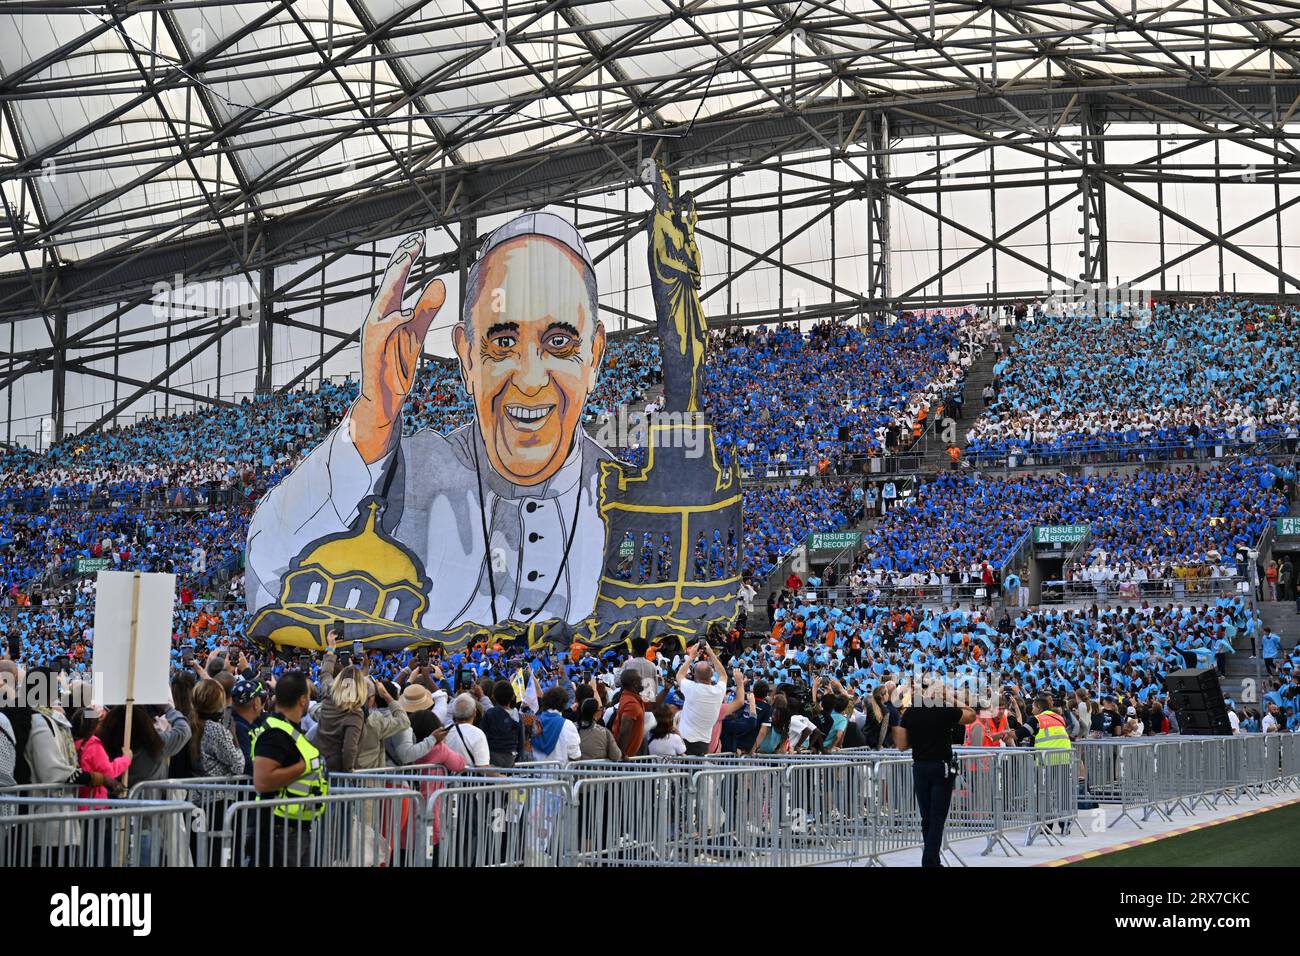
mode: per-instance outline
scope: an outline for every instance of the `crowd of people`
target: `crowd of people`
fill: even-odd
[[[0,659],[0,784],[72,784],[87,799],[121,791],[120,778],[128,768],[132,782],[252,773],[257,790],[271,797],[283,788],[253,770],[256,749],[271,717],[287,715],[323,757],[324,773],[343,773],[396,765],[438,763],[449,772],[487,773],[525,761],[619,760],[636,755],[764,754],[863,747],[890,748],[900,720],[897,689],[937,677],[1007,725],[997,739],[975,741],[988,746],[1034,741],[1033,701],[1048,699],[1072,738],[1178,733],[1178,715],[1160,682],[1166,670],[1227,656],[1240,636],[1269,661],[1269,682],[1255,708],[1229,700],[1234,732],[1299,731],[1300,654],[1281,655],[1275,638],[1241,600],[1223,599],[1212,605],[1029,611],[995,621],[978,609],[799,604],[777,622],[769,639],[746,647],[735,632],[681,646],[672,641],[656,647],[639,638],[598,653],[575,646],[568,655],[483,644],[448,655],[432,650],[382,654],[347,647],[332,633],[324,654],[283,650],[278,657],[240,645],[185,642],[173,661],[170,700],[137,710],[130,739],[124,737],[124,708],[92,706],[88,677],[63,660],[48,668]],[[34,681],[44,681],[48,696],[32,705]]]
[[[1146,600],[1121,607],[1099,605],[1005,610],[997,621],[989,609],[958,605],[880,604],[868,594],[827,601],[799,593],[775,604],[770,642],[777,657],[798,648],[794,662],[808,668],[833,668],[848,687],[871,690],[884,675],[915,672],[938,674],[958,681],[1018,686],[1032,695],[1064,689],[1125,696],[1145,704],[1151,694],[1160,695],[1165,673],[1185,667],[1213,667],[1226,677],[1228,659],[1238,651],[1237,641],[1262,660],[1269,675],[1293,668],[1281,658],[1280,641],[1241,595],[1223,596],[1197,605],[1190,602],[1155,605]]]
[[[0,511],[0,584],[4,590],[0,603],[23,604],[45,584],[76,579],[81,561],[102,559],[104,570],[135,570],[172,573],[204,594],[241,569],[249,516],[246,509],[181,511],[144,511],[122,506],[104,511],[60,511],[17,513]]]
[[[706,401],[722,456],[757,474],[861,470],[861,462],[910,445],[920,435],[934,407],[946,401],[962,402],[965,375],[982,350],[996,338],[994,320],[982,312],[968,308],[957,313],[903,313],[885,320],[873,319],[858,327],[835,321],[820,322],[804,333],[790,325],[713,332],[706,371]]]
[[[1281,439],[1294,451],[1300,434],[1300,355],[1295,344],[1300,317],[1293,308],[1227,297],[1203,302],[1159,303],[1152,308],[1125,305],[1100,314],[1037,309],[1031,320],[1020,324],[1007,355],[996,364],[991,409],[969,430],[969,453],[978,457],[1046,460],[1065,452],[1094,452],[1141,445],[1173,453],[1190,448]]]
[[[784,556],[813,533],[839,530],[861,518],[863,493],[860,481],[819,484],[797,488],[780,485],[753,485],[744,489],[744,517],[746,569],[756,579],[765,579]]]
[[[864,537],[857,570],[865,583],[940,584],[960,581],[960,574],[982,573],[986,566],[998,569],[1035,525],[1089,525],[1085,568],[1107,568],[1117,573],[1116,581],[1173,577],[1176,568],[1190,567],[1226,576],[1238,573],[1238,551],[1254,546],[1273,517],[1284,513],[1296,494],[1294,467],[1247,459],[1218,465],[1173,470],[1139,469],[1091,475],[1041,474],[1002,476],[977,473],[940,473],[888,513]]]

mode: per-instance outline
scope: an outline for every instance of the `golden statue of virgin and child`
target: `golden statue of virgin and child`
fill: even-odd
[[[654,180],[655,207],[647,222],[649,267],[661,347],[666,411],[702,411],[702,384],[706,346],[707,324],[699,296],[701,280],[700,254],[695,238],[697,213],[693,196],[689,192],[676,201],[670,174],[661,166],[656,166]]]

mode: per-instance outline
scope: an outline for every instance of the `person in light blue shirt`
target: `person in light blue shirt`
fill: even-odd
[[[1261,643],[1262,655],[1269,675],[1274,674],[1276,661],[1280,647],[1280,639],[1269,627],[1265,627]]]

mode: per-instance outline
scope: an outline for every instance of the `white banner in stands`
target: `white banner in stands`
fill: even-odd
[[[169,671],[175,592],[175,575],[167,573],[140,573],[139,578],[139,597],[135,612],[136,628],[133,654],[132,626],[135,573],[102,571],[97,574],[93,643],[93,672],[95,676],[95,701],[104,706],[124,704],[130,695],[138,705],[166,704],[170,696]]]

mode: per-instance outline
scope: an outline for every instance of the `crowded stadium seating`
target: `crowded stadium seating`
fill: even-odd
[[[969,309],[957,313],[905,313],[886,322],[875,318],[858,328],[841,323],[818,323],[802,334],[792,327],[741,329],[716,334],[706,373],[708,407],[722,456],[759,475],[800,469],[837,471],[910,443],[935,405],[960,394],[966,369],[991,338],[992,323]]]
[[[1227,298],[1207,303],[1157,304],[1154,309],[1131,307],[1100,314],[1062,310],[1043,310],[1017,331],[1007,356],[996,366],[996,403],[970,432],[970,453],[991,460],[1012,455],[1050,461],[1066,452],[1090,453],[1139,448],[1167,457],[1187,449],[1289,438],[1293,452],[1300,422],[1296,333],[1300,320],[1293,308]]]
[[[938,673],[964,682],[977,678],[1018,687],[1029,696],[1082,689],[1094,695],[1123,693],[1145,704],[1153,694],[1160,696],[1164,673],[1190,665],[1216,667],[1216,656],[1234,654],[1233,639],[1261,635],[1260,619],[1240,597],[1221,598],[1199,606],[1181,604],[1094,608],[1045,608],[1033,611],[1005,611],[998,621],[986,610],[914,605],[885,607],[865,597],[834,604],[800,598],[789,608],[778,610],[773,639],[797,649],[788,666],[837,669],[857,693],[869,693],[887,675],[913,672]]]
[[[1278,467],[1264,462],[1245,460],[1227,464],[1166,471],[1142,470],[1082,476],[1060,474],[1012,476],[944,473],[923,486],[915,497],[886,515],[864,540],[863,572],[878,571],[898,577],[919,572],[940,577],[990,564],[998,567],[1034,525],[1090,524],[1092,559],[1134,574],[1139,568],[1151,576],[1168,577],[1176,566],[1191,565],[1234,566],[1236,549],[1254,545],[1272,517],[1286,511]]]

